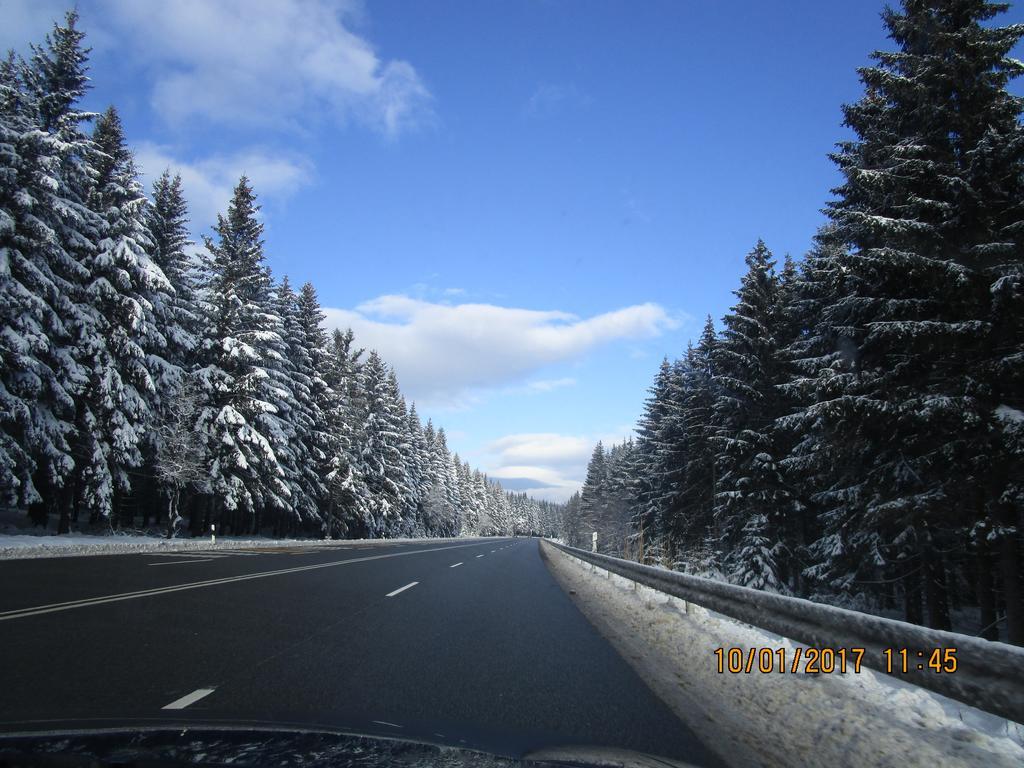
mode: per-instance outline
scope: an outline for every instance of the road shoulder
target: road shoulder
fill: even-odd
[[[860,674],[717,674],[716,647],[795,647],[790,641],[729,620],[692,605],[687,613],[683,602],[585,564],[544,543],[542,553],[554,577],[592,623],[674,713],[732,766],[861,766],[865,765],[936,766],[1012,766],[1024,764],[1024,749],[1012,739],[969,726],[974,710],[963,708],[959,719],[944,708],[935,695],[863,669]]]

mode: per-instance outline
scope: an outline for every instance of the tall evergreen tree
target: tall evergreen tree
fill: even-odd
[[[828,208],[837,240],[850,249],[842,259],[846,289],[823,312],[818,323],[832,329],[843,355],[819,375],[816,412],[829,434],[857,436],[846,450],[853,473],[838,473],[829,482],[833,500],[819,553],[825,557],[848,530],[865,532],[841,543],[868,567],[896,567],[903,582],[907,619],[949,628],[946,575],[950,557],[962,550],[963,535],[977,525],[990,532],[982,538],[999,552],[1010,640],[1024,643],[1020,559],[1022,506],[1015,479],[1022,469],[997,414],[1001,406],[1019,411],[1020,321],[1022,134],[1019,120],[1023,102],[1005,89],[1024,67],[1008,56],[1024,29],[988,25],[1007,6],[980,0],[906,1],[900,11],[887,10],[882,18],[898,51],[874,53],[875,65],[861,69],[865,97],[844,108],[845,122],[855,133],[833,156],[845,179]],[[921,615],[922,590],[926,616]]]
[[[667,519],[662,506],[663,501],[671,495],[664,473],[664,445],[662,441],[672,407],[671,398],[674,387],[674,370],[666,357],[662,362],[645,402],[645,408],[637,428],[636,463],[638,470],[634,483],[634,509],[632,518],[638,541],[637,548],[653,554],[655,558],[659,557],[668,534],[661,525]]]
[[[116,498],[132,490],[128,472],[141,466],[143,445],[153,433],[151,428],[160,399],[168,395],[180,378],[181,370],[165,361],[166,340],[153,308],[167,306],[174,289],[149,255],[153,247],[148,227],[148,207],[117,111],[112,106],[98,119],[93,137],[94,188],[90,203],[103,219],[102,238],[86,263],[90,276],[84,291],[92,311],[92,332],[79,339],[77,354],[87,374],[87,387],[79,400],[80,490],[82,503],[94,519],[111,515]]]
[[[83,34],[77,29],[77,13],[67,14],[64,25],[56,24],[43,46],[32,46],[32,58],[26,63],[9,56],[0,69],[0,167],[4,171],[0,185],[0,312],[5,332],[0,337],[2,400],[4,416],[0,416],[0,472],[10,479],[3,484],[10,500],[31,505],[38,521],[45,521],[46,510],[60,511],[59,532],[69,529],[73,490],[71,482],[76,463],[76,401],[87,377],[75,354],[77,342],[93,334],[94,316],[80,286],[90,278],[85,264],[99,238],[103,220],[88,206],[91,143],[81,126],[93,116],[76,108],[87,87],[87,50],[82,45]]]
[[[180,175],[171,176],[166,170],[153,184],[152,203],[148,208],[150,238],[152,242],[152,260],[164,274],[173,291],[164,303],[154,306],[154,312],[166,340],[165,358],[170,364],[187,371],[195,366],[198,340],[203,324],[203,310],[197,294],[199,267],[196,258],[189,253],[194,244],[189,237],[187,203],[185,199]]]
[[[257,515],[268,509],[290,512],[290,491],[272,444],[284,441],[282,435],[268,435],[266,417],[275,415],[273,379],[268,367],[277,364],[280,320],[271,309],[271,280],[264,263],[262,226],[257,217],[259,207],[247,178],[243,176],[236,187],[226,216],[218,216],[217,239],[205,238],[210,255],[207,292],[211,313],[201,346],[205,364],[198,372],[207,400],[199,418],[213,460],[210,469],[211,488],[219,516],[236,531],[251,527]]]
[[[359,457],[361,433],[360,427],[364,417],[364,398],[362,394],[362,367],[359,360],[364,350],[352,348],[353,336],[351,330],[344,333],[336,329],[330,338],[322,368],[324,382],[327,388],[323,393],[323,410],[330,441],[325,477],[326,486],[325,521],[328,534],[335,538],[351,533],[362,536],[365,532],[364,522],[368,514],[369,490],[361,473],[361,462]]]
[[[791,500],[780,470],[774,444],[773,421],[783,414],[777,385],[782,382],[783,373],[779,339],[779,283],[775,274],[773,256],[761,240],[746,258],[748,269],[736,294],[738,302],[724,319],[722,337],[716,348],[714,405],[717,484],[715,515],[728,554],[726,565],[730,578],[743,585],[784,591],[779,564]]]
[[[717,484],[714,437],[716,430],[714,417],[715,393],[714,379],[717,350],[717,338],[712,319],[708,316],[697,346],[689,349],[687,354],[686,379],[682,388],[680,407],[683,423],[681,431],[686,435],[687,446],[679,506],[685,516],[685,525],[679,534],[679,549],[684,566],[705,575],[718,567],[716,539],[722,534],[716,528],[713,514]]]
[[[366,402],[365,419],[361,425],[358,454],[358,471],[366,485],[368,493],[367,502],[360,525],[360,533],[370,538],[386,536],[391,531],[400,528],[407,493],[405,469],[402,453],[404,430],[404,414],[399,412],[399,404],[395,399],[387,366],[375,351],[371,351],[363,367],[363,375]]]

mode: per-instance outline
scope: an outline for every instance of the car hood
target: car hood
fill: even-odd
[[[273,766],[281,768],[319,766],[426,768],[507,768],[511,766],[580,766],[608,768],[692,768],[690,764],[627,750],[583,745],[568,745],[541,749],[517,758],[408,740],[267,724],[238,724],[217,727],[163,724],[151,727],[68,729],[0,734],[0,765],[39,768],[75,768],[89,766],[135,766],[151,768],[198,765],[211,766]]]

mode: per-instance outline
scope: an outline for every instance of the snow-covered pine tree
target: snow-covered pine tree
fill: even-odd
[[[679,505],[685,516],[685,525],[678,533],[677,557],[688,571],[707,576],[716,571],[719,566],[716,541],[721,533],[715,530],[713,513],[716,488],[715,447],[712,441],[716,428],[714,417],[714,363],[717,352],[717,339],[712,318],[708,315],[697,346],[687,350],[686,375],[682,388],[679,408],[683,422],[681,431],[686,435],[687,445]]]
[[[0,484],[4,495],[3,502],[24,505],[42,502],[31,477],[40,466],[49,486],[59,486],[73,464],[68,437],[73,430],[73,400],[65,385],[69,371],[61,351],[70,340],[61,311],[75,306],[65,268],[66,254],[52,252],[57,245],[52,229],[39,219],[53,190],[47,182],[49,173],[57,164],[56,149],[50,135],[39,130],[38,105],[23,84],[25,65],[11,54],[0,65],[0,323],[5,331],[0,336]]]
[[[361,535],[364,530],[363,521],[368,517],[369,491],[360,470],[361,464],[359,459],[361,427],[364,421],[364,398],[362,394],[362,367],[359,361],[363,351],[352,349],[353,335],[350,329],[345,334],[336,329],[329,340],[326,356],[321,367],[327,389],[323,393],[322,410],[326,418],[325,430],[331,440],[325,477],[327,498],[324,513],[329,536]]]
[[[76,353],[86,371],[87,385],[79,400],[80,493],[82,505],[94,520],[120,512],[119,502],[132,488],[129,472],[142,466],[143,448],[153,449],[151,438],[158,434],[151,429],[161,401],[180,385],[181,369],[165,360],[166,340],[153,307],[169,305],[174,290],[159,267],[150,256],[153,247],[148,226],[148,203],[138,179],[132,152],[128,149],[118,113],[111,106],[98,118],[93,136],[92,159],[95,183],[90,203],[103,220],[101,238],[86,263],[90,274],[84,293],[93,311],[93,333],[80,339]],[[120,524],[115,514],[111,524]]]
[[[463,462],[456,452],[452,457],[452,463],[453,473],[457,480],[457,487],[456,498],[458,506],[458,514],[457,519],[460,526],[460,535],[467,536],[479,534],[480,529],[481,511],[475,500],[472,471],[467,461]]]
[[[218,239],[204,238],[210,255],[205,293],[211,310],[202,341],[203,366],[197,372],[206,399],[199,418],[211,457],[210,482],[214,507],[213,519],[235,531],[251,529],[260,513],[273,509],[290,515],[289,489],[272,444],[282,442],[282,435],[266,435],[264,416],[275,416],[273,377],[269,367],[277,366],[280,318],[272,312],[270,276],[264,264],[262,225],[258,219],[256,198],[247,178],[243,176],[235,188],[226,216],[219,216],[215,231]]]
[[[404,414],[399,414],[399,407],[390,384],[389,370],[376,351],[371,351],[362,367],[362,376],[365,398],[365,410],[358,440],[359,449],[357,470],[367,487],[367,501],[360,524],[360,534],[369,538],[384,537],[401,528],[403,511],[407,493],[404,483],[406,478],[402,450],[404,429],[402,424]]]
[[[501,487],[499,483],[484,478],[484,483],[491,526],[488,532],[489,535],[503,536],[510,535],[514,532],[514,524],[513,511],[508,498]]]
[[[386,386],[387,398],[391,403],[390,435],[397,441],[393,448],[399,460],[389,466],[389,471],[400,492],[400,514],[397,520],[392,521],[394,526],[388,532],[387,536],[412,536],[419,504],[416,472],[420,470],[418,458],[414,455],[413,440],[409,427],[408,409],[394,370],[389,365],[387,369]]]
[[[598,528],[599,540],[606,542],[603,551],[622,556],[629,547],[629,539],[632,503],[634,494],[632,476],[635,469],[635,445],[631,439],[615,445],[607,452],[606,461],[607,476],[605,486],[604,513]],[[527,504],[527,499],[524,493],[522,503]]]
[[[727,576],[738,584],[783,592],[788,588],[780,577],[780,557],[785,556],[784,535],[793,502],[782,475],[774,444],[773,423],[783,412],[778,386],[785,376],[779,341],[779,286],[771,253],[760,239],[746,258],[748,269],[736,294],[738,302],[723,320],[723,333],[715,349],[713,385],[715,433],[711,439],[716,451],[717,490],[714,513],[726,554]]]
[[[163,303],[154,305],[154,314],[166,341],[165,359],[168,363],[186,371],[192,370],[196,363],[198,340],[203,324],[203,308],[197,295],[198,263],[191,250],[194,245],[189,235],[187,203],[184,194],[180,175],[171,176],[169,171],[164,171],[153,184],[152,203],[148,208],[150,237],[152,244],[152,259],[166,277],[174,292]]]
[[[666,534],[660,527],[666,516],[662,514],[660,503],[666,496],[666,483],[662,473],[662,458],[663,447],[661,440],[666,415],[670,409],[670,393],[672,388],[673,368],[666,357],[662,362],[646,399],[644,409],[637,428],[636,461],[637,471],[634,480],[634,507],[632,518],[635,540],[632,546],[638,552],[661,550]],[[573,507],[570,511],[574,516],[578,511]]]
[[[447,436],[443,427],[437,430],[435,437],[432,456],[437,473],[438,481],[444,495],[445,513],[442,519],[444,535],[455,536],[459,534],[462,525],[460,510],[462,504],[460,496],[460,491],[455,473],[456,463],[453,463],[447,442]]]
[[[86,377],[75,355],[76,342],[94,334],[93,315],[80,287],[89,278],[85,263],[99,237],[102,221],[88,206],[91,142],[80,126],[94,116],[76,108],[86,89],[88,50],[82,46],[83,34],[76,28],[77,14],[72,11],[33,52],[29,63],[9,56],[0,69],[0,132],[0,166],[4,171],[0,189],[0,314],[6,332],[0,336],[0,378],[5,416],[0,417],[2,463],[11,483],[4,486],[11,501],[30,505],[34,519],[45,524],[47,510],[60,512],[58,532],[68,531],[75,492],[76,399]]]
[[[582,539],[579,517],[580,504],[581,502],[579,491],[573,493],[567,502],[562,516],[561,525],[560,536],[568,545],[576,547],[582,547],[584,543]]]
[[[290,507],[296,520],[308,525],[317,525],[323,534],[324,525],[319,510],[325,492],[319,470],[324,457],[316,450],[321,441],[319,433],[324,420],[313,391],[316,374],[313,362],[313,352],[300,316],[299,302],[286,275],[276,288],[273,304],[275,313],[280,319],[279,329],[280,341],[278,352],[280,356],[272,370],[276,426],[270,433],[280,435],[281,445],[272,445],[290,488]]]
[[[408,443],[409,447],[405,457],[413,505],[411,512],[413,536],[421,536],[430,535],[431,527],[427,524],[428,516],[428,499],[434,486],[431,475],[431,450],[414,403],[409,408],[406,424]]]
[[[800,594],[833,601],[838,594],[847,601],[855,591],[853,577],[865,565],[861,561],[864,550],[855,539],[874,536],[872,531],[833,527],[827,536],[821,536],[831,510],[845,510],[846,489],[856,487],[859,464],[851,435],[835,431],[837,424],[829,415],[843,390],[843,372],[854,353],[843,328],[819,322],[830,305],[845,294],[846,269],[843,263],[847,249],[836,238],[833,226],[825,226],[816,234],[813,245],[802,261],[788,300],[792,325],[783,356],[789,368],[788,379],[779,387],[792,411],[776,421],[775,432],[789,449],[781,462],[797,496],[793,535],[794,553],[806,566],[791,576]]]
[[[820,324],[841,330],[839,345],[849,350],[845,360],[821,375],[815,410],[830,434],[858,437],[850,451],[858,477],[832,480],[834,505],[826,511],[827,525],[819,551],[826,558],[830,541],[842,530],[860,531],[854,558],[872,567],[889,566],[903,580],[907,619],[949,628],[946,577],[950,559],[962,553],[963,534],[980,525],[992,533],[983,537],[999,552],[1010,641],[1024,644],[1020,554],[1022,501],[1017,480],[1024,472],[997,414],[1002,406],[1020,411],[1021,330],[1020,315],[1022,259],[1022,100],[1006,92],[1007,83],[1024,69],[1009,53],[1024,33],[1019,25],[999,27],[989,23],[1007,6],[978,0],[905,1],[901,10],[886,10],[882,19],[898,51],[874,53],[875,65],[860,70],[865,96],[844,108],[845,122],[856,134],[832,155],[845,179],[828,208],[838,241],[851,249],[840,265],[846,270],[844,292],[821,313]],[[921,616],[921,591],[927,616]]]
[[[608,475],[607,466],[607,456],[602,442],[600,440],[595,447],[588,463],[586,475],[581,491],[577,538],[585,542],[585,546],[589,549],[592,534],[598,530],[604,517],[607,504],[606,487]],[[599,537],[599,548],[603,551],[607,551],[607,543]]]
[[[308,381],[306,390],[309,401],[307,407],[313,422],[306,436],[306,449],[314,464],[316,476],[324,478],[330,470],[329,464],[335,450],[335,443],[338,436],[332,428],[327,414],[340,395],[331,388],[325,377],[330,364],[327,334],[324,330],[324,314],[312,283],[306,282],[298,294],[297,341],[305,351],[309,366],[306,374]],[[317,502],[323,505],[326,499],[327,490],[323,487],[318,489]]]

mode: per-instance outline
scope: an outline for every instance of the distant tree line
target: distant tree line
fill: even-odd
[[[87,88],[87,50],[73,11],[26,60],[10,54],[0,64],[0,502],[24,508],[41,525],[54,515],[60,534],[85,524],[116,527],[165,525],[169,536],[180,527],[199,533],[215,525],[223,534],[317,535],[335,537],[452,536],[471,534],[554,533],[560,529],[560,507],[508,492],[450,452],[444,432],[406,405],[394,372],[376,353],[357,349],[351,332],[326,334],[316,291],[310,282],[295,291],[286,278],[275,282],[266,263],[256,195],[244,175],[202,250],[189,241],[186,203],[180,178],[164,172],[146,197],[116,109],[93,115],[77,108]]]
[[[1024,66],[1008,56],[1024,28],[990,24],[1007,6],[975,0],[905,0],[900,10],[885,10],[882,20],[897,50],[873,53],[874,64],[859,70],[865,95],[844,108],[845,125],[855,134],[831,154],[844,179],[825,209],[828,218],[802,262],[778,264],[762,241],[748,255],[734,306],[717,333],[709,317],[698,342],[676,361],[666,360],[655,377],[635,441],[594,451],[583,490],[565,509],[566,538],[585,546],[593,529],[610,550],[745,585],[868,610],[900,611],[907,621],[949,630],[952,612],[968,606],[977,611],[979,635],[1024,645],[1024,603],[1021,592],[1024,509],[1024,133],[1019,122],[1024,102],[1006,89]]]

